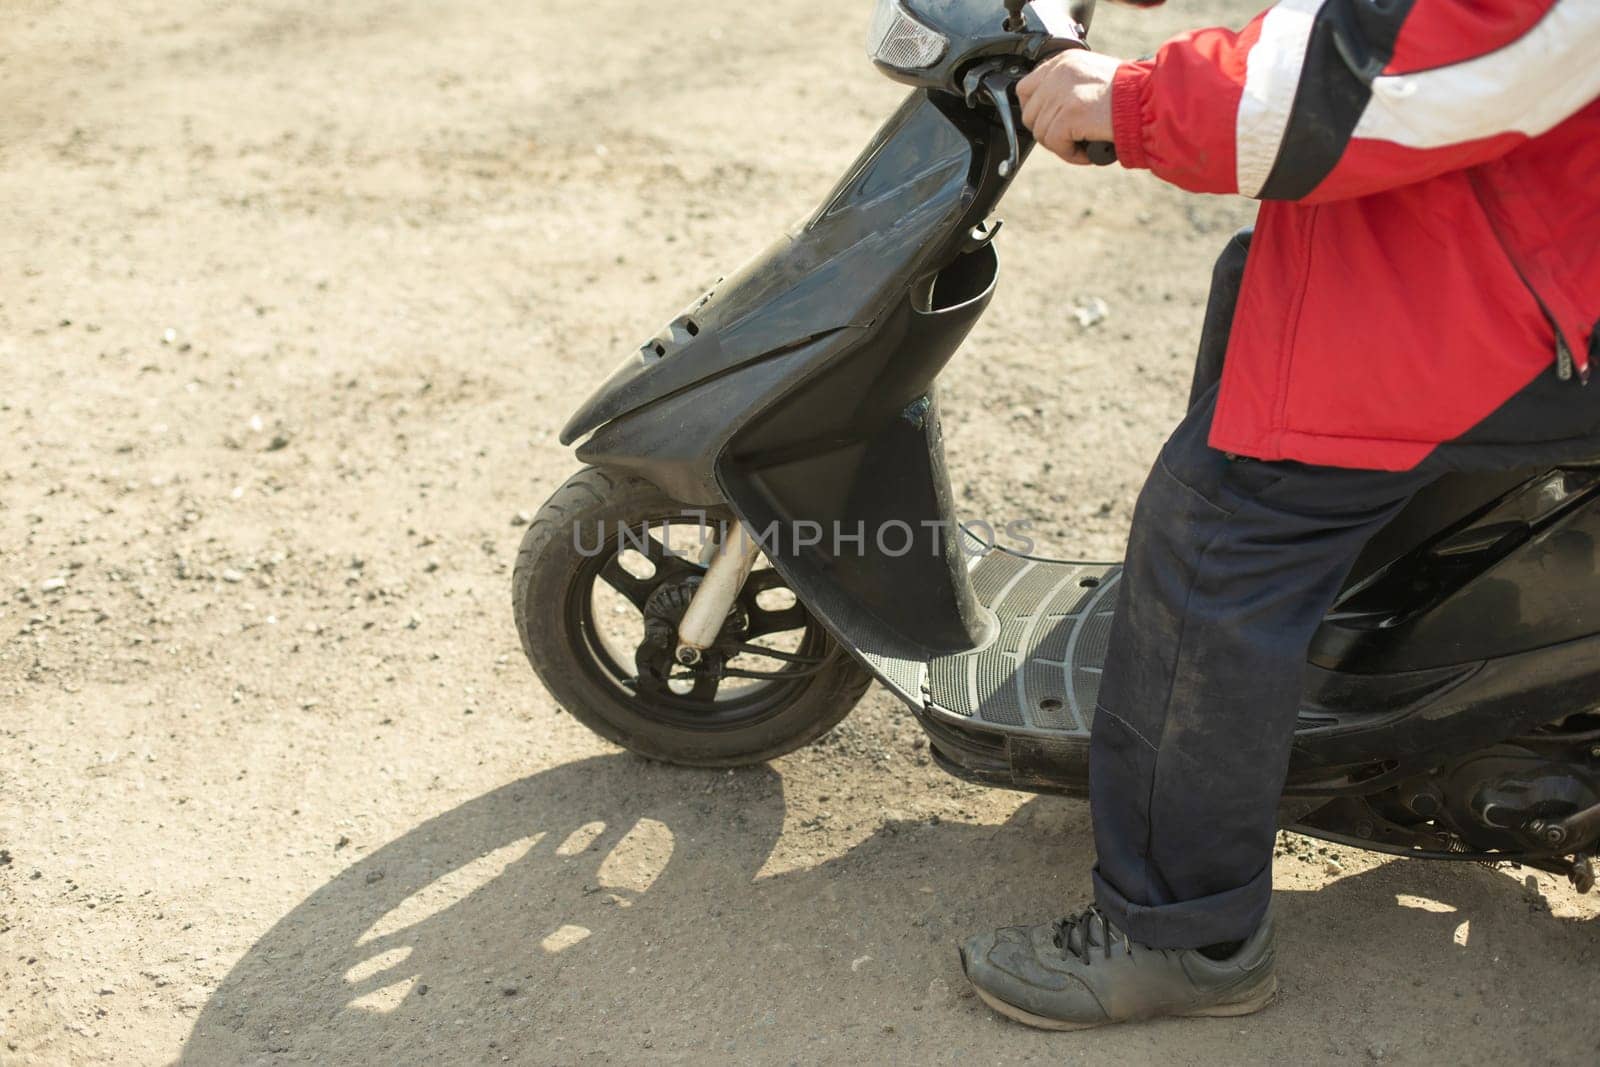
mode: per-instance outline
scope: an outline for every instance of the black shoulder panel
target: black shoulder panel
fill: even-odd
[[[1371,96],[1371,83],[1391,60],[1400,29],[1415,0],[1328,0],[1317,14],[1309,40],[1301,78],[1277,159],[1259,195],[1261,199],[1297,200],[1309,194],[1336,167]]]

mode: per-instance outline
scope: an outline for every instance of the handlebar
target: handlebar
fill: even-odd
[[[1079,146],[1084,150],[1091,163],[1097,166],[1109,165],[1116,162],[1118,157],[1114,143],[1105,141],[1091,141],[1089,142],[1079,142]]]

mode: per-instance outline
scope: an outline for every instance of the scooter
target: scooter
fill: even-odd
[[[994,297],[998,267],[991,214],[1033,146],[1018,117],[1014,85],[1045,57],[1084,45],[1093,0],[878,0],[868,50],[880,71],[914,88],[818,209],[734,274],[716,283],[628,358],[568,422],[560,437],[588,466],[553,494],[527,530],[514,573],[515,620],[530,663],[558,702],[598,734],[650,759],[715,768],[763,761],[805,745],[838,724],[875,680],[910,706],[943,769],[987,786],[1084,795],[1089,737],[1119,582],[1119,565],[1042,559],[1008,538],[957,524],[943,455],[935,380]],[[1600,828],[1600,460],[1595,465],[1444,478],[1423,492],[1369,544],[1312,645],[1281,817],[1294,830],[1353,847],[1440,860],[1518,863],[1566,875],[1587,892]],[[1111,145],[1089,145],[1096,163],[1115,158]]]

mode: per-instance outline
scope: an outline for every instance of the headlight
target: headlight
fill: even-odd
[[[930,67],[943,57],[948,45],[946,37],[912,17],[897,0],[879,0],[868,33],[867,52],[875,60],[892,68],[912,70]]]

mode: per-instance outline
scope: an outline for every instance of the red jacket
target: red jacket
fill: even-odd
[[[1410,469],[1442,443],[1456,441],[1545,373],[1568,376],[1579,391],[1600,346],[1600,0],[1284,0],[1238,31],[1206,29],[1176,37],[1152,60],[1123,64],[1112,86],[1118,158],[1192,191],[1245,194],[1262,200],[1235,319],[1211,439],[1213,447],[1254,457],[1373,469]],[[1600,405],[1600,381],[1583,397]]]

